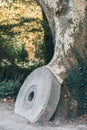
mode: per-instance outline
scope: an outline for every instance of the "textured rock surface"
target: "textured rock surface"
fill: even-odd
[[[40,124],[30,125],[29,121],[15,114],[14,113],[14,104],[0,103],[0,130],[87,130],[87,126],[85,124],[81,124],[83,125],[77,123],[75,124],[59,123],[58,126],[54,126],[50,124],[51,125],[44,124],[41,126]]]
[[[36,122],[36,121],[40,122],[44,121],[45,122],[49,120],[51,120],[50,119],[54,113],[57,107],[60,96],[60,91],[61,87],[57,80],[50,70],[49,70],[45,67],[41,67],[32,72],[28,77],[21,88],[19,93],[17,99],[15,107],[15,112],[25,117],[30,121],[32,122]]]

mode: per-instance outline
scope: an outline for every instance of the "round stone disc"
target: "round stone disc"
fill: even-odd
[[[16,103],[15,106],[15,113],[19,114],[19,115],[23,116],[29,120],[31,122],[42,122],[49,121],[52,116],[54,113],[58,104],[60,96],[60,92],[61,86],[54,75],[53,74],[48,68],[44,67],[40,67],[32,72],[27,78],[23,84],[21,88],[17,97]]]

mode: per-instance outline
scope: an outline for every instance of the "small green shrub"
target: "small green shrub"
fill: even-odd
[[[21,79],[16,79],[14,80],[7,80],[9,81],[3,80],[5,81],[0,82],[0,98],[5,98],[9,96],[13,98],[16,98],[17,95],[21,85],[20,80]]]
[[[35,51],[35,57],[39,59],[39,60],[43,60],[44,63],[45,61],[45,50],[46,52],[45,47],[44,41],[40,41],[40,43],[38,45],[37,49]]]
[[[78,107],[77,112],[77,116],[84,114],[87,114],[87,63],[77,50],[76,48],[71,48],[72,50],[72,52],[75,57],[77,61],[77,64],[76,65],[72,65],[68,70],[67,68],[67,77],[65,79],[67,85],[71,94],[71,97],[75,100],[76,100]]]
[[[43,65],[45,63],[42,61],[43,62],[39,61],[41,62],[34,61],[30,61],[28,62],[20,62],[15,65],[7,65],[7,64],[2,67],[1,65],[0,68],[0,98],[5,98],[9,96],[13,98],[17,98],[16,97],[21,86],[24,81],[29,74],[35,69]]]

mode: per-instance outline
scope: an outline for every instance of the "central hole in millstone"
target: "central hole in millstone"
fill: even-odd
[[[34,91],[33,91],[29,94],[28,99],[28,101],[32,101],[34,97]]]

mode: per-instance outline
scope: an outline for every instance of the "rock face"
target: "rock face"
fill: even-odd
[[[41,74],[44,82],[40,84],[39,89],[44,83],[49,89],[49,84],[50,86],[50,90],[47,89],[48,93],[51,93],[53,82],[55,85],[55,80],[58,85],[57,89],[58,89],[58,100],[54,98],[50,101],[55,102],[53,107],[57,108],[56,109],[56,113],[54,108],[52,112],[48,111],[49,115],[51,115],[47,119],[48,121],[52,116],[55,111],[54,118],[54,119],[58,119],[60,117],[66,118],[72,115],[76,116],[78,110],[79,111],[83,111],[83,115],[87,110],[87,100],[83,97],[87,97],[86,88],[84,83],[86,82],[86,76],[84,79],[84,76],[86,73],[84,75],[85,70],[86,70],[87,66],[86,65],[87,59],[87,1],[85,0],[78,0],[80,1],[72,0],[37,0],[37,1],[40,5],[45,13],[49,23],[52,33],[55,43],[55,50],[54,55],[50,63],[49,64],[45,66],[45,69],[49,70],[49,73],[47,73],[46,74],[44,78],[44,76],[45,70],[44,72],[42,68],[43,73]],[[20,101],[23,99],[21,90],[20,90],[18,98],[17,104],[20,104],[19,100]],[[40,77],[38,75],[40,75],[40,72],[38,70],[38,74],[32,76],[32,82],[36,75],[36,78],[40,83]],[[52,72],[52,79],[51,85],[49,82],[50,76],[49,78],[48,74]],[[46,109],[44,109],[42,120],[46,119],[46,116],[44,113]],[[41,117],[40,113],[39,112],[37,121],[40,121]],[[61,98],[60,95],[60,85],[62,86],[61,93]],[[48,105],[45,101],[46,107],[44,108],[48,107]],[[52,91],[52,92],[55,96],[56,93]],[[22,87],[26,89],[26,85]],[[51,96],[49,96],[49,101],[51,98]],[[16,106],[16,111],[18,108],[18,106]],[[44,79],[45,79],[46,79],[46,85]],[[31,83],[31,81],[30,80],[28,84]],[[83,100],[85,101],[83,102],[79,102]],[[27,98],[25,102],[26,104],[27,100]],[[21,106],[20,108],[19,106],[19,112],[20,110]],[[25,96],[28,93],[26,92]],[[54,77],[56,78],[54,81]],[[60,96],[60,100],[59,102],[59,98]],[[40,107],[41,106],[39,106],[38,111]],[[86,67],[84,67],[82,66],[86,66]],[[44,101],[45,100],[41,101],[44,102]],[[74,72],[77,71],[79,72]],[[83,80],[82,78],[83,75]],[[78,91],[77,89],[78,86]],[[85,112],[84,110],[85,107]],[[26,118],[25,114],[24,115]]]

